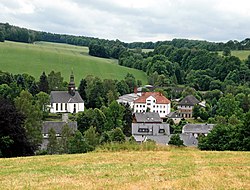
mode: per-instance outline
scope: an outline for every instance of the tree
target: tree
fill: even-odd
[[[111,142],[111,136],[110,132],[104,131],[101,136],[99,142],[101,144],[107,143]]]
[[[44,92],[40,92],[36,95],[38,106],[39,104],[39,107],[44,113],[48,111],[48,106],[50,103],[50,98],[48,94]]]
[[[36,102],[34,102],[33,96],[27,91],[23,91],[20,93],[20,97],[17,97],[15,100],[15,105],[18,111],[24,115],[25,116],[24,127],[27,133],[27,135],[28,139],[32,146],[33,146],[37,149],[41,143],[42,141],[42,136],[41,132],[42,126],[42,112]]]
[[[5,36],[3,32],[4,31],[0,31],[0,42],[4,42],[5,40]]]
[[[132,110],[129,104],[128,103],[124,105],[123,104],[124,110],[123,117],[122,122],[123,120],[123,133],[127,136],[131,136],[132,128],[131,130],[133,118],[132,114]]]
[[[81,132],[77,130],[74,135],[70,140],[69,145],[69,153],[73,154],[78,153],[86,153],[86,152],[94,150],[94,148],[89,145],[84,138]]]
[[[78,90],[79,93],[83,100],[86,102],[87,100],[86,94],[87,82],[85,79],[82,79],[80,82],[80,84]]]
[[[84,132],[84,137],[86,141],[90,146],[95,148],[98,144],[99,142],[99,136],[97,132],[96,133],[96,128],[92,126],[89,128],[89,129]]]
[[[125,142],[125,136],[121,129],[121,128],[118,127],[118,128],[113,129],[111,132],[111,140],[114,142]]]
[[[29,143],[26,133],[24,126],[23,128],[24,116],[19,112],[18,112],[14,105],[8,100],[4,99],[0,97],[0,151],[0,157],[8,157],[25,156],[32,155],[34,154],[34,150],[33,146]]]
[[[105,129],[108,131],[118,127],[122,127],[122,122],[124,107],[115,101],[113,101],[108,108],[106,108],[104,112],[106,116],[107,120],[107,122],[105,124]]]
[[[168,144],[171,145],[180,146],[184,146],[183,141],[182,139],[181,141],[179,134],[173,134],[170,139],[170,140]]]
[[[40,77],[39,83],[38,87],[39,85],[39,90],[44,92],[47,93],[49,92],[49,85],[47,77],[44,71]]]
[[[49,134],[48,141],[47,150],[48,154],[55,154],[59,152],[59,148],[58,141],[57,139],[55,130],[52,128],[49,130]]]
[[[51,71],[48,75],[47,79],[49,88],[49,91],[56,90],[64,90],[63,77],[62,77],[60,72],[57,72]]]
[[[225,47],[223,51],[223,55],[226,56],[230,56],[231,55],[231,51],[229,47]]]
[[[65,154],[69,153],[69,150],[70,140],[73,136],[73,133],[72,128],[69,127],[68,124],[65,124],[62,129],[61,136],[61,138],[59,140],[59,153],[67,153]]]

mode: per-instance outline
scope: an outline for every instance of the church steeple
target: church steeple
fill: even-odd
[[[73,71],[71,71],[70,80],[70,81],[68,85],[68,93],[72,95],[73,97],[75,94],[75,85]]]

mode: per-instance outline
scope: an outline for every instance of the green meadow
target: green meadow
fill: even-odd
[[[194,190],[207,189],[211,190],[224,189],[250,189],[250,152],[233,152],[227,151],[223,152],[213,151],[200,151],[196,149],[188,148],[169,148],[165,150],[151,151],[120,151],[116,152],[102,151],[97,151],[84,154],[66,155],[36,156],[32,157],[4,158],[0,158],[0,186],[2,190],[9,189],[68,189],[151,189],[175,189]]]
[[[247,58],[250,54],[250,50],[236,50],[238,51],[234,50],[232,52],[231,50],[231,55],[234,56],[238,57],[242,60],[246,60]],[[222,51],[218,52],[220,54],[218,55],[222,55]]]
[[[145,73],[141,71],[134,69],[129,68],[118,65],[118,61],[114,59],[107,59],[94,57],[88,55],[88,47],[75,46],[71,45],[54,43],[42,42],[37,42],[33,44],[19,43],[15,42],[5,41],[4,43],[0,43],[0,70],[9,72],[14,74],[21,73],[27,73],[34,76],[37,80],[44,70],[47,74],[53,70],[59,72],[60,71],[67,82],[72,69],[75,75],[76,82],[79,83],[80,80],[88,75],[92,75],[97,76],[103,79],[116,79],[120,80],[125,78],[123,77],[128,73],[133,74],[137,80],[141,80],[143,84],[147,83],[147,77]]]

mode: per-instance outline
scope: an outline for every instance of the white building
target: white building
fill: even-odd
[[[165,118],[168,113],[169,115],[171,107],[170,105],[171,103],[162,93],[158,92],[144,92],[141,97],[137,98],[134,102],[134,113],[151,112],[159,113],[159,114],[161,118]]]
[[[83,112],[84,110],[84,102],[81,97],[80,95],[75,89],[74,77],[72,73],[70,77],[70,82],[68,86],[68,91],[52,91],[50,95],[50,104],[51,102],[50,108],[50,112],[53,113],[69,113],[67,112],[74,113]]]

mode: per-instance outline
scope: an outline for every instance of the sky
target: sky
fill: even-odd
[[[250,37],[250,0],[0,0],[0,22],[36,30],[64,34],[68,34],[100,38],[112,40],[118,39],[125,42],[138,42],[171,40],[175,38],[195,39],[219,42],[225,42],[231,40],[236,40],[240,41]]]

